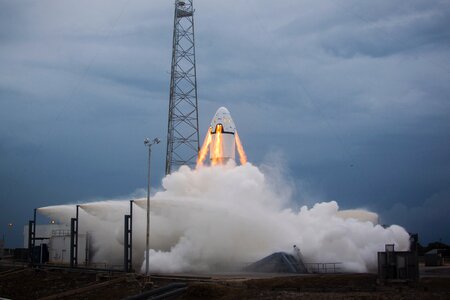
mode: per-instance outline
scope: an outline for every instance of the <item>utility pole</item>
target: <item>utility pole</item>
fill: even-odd
[[[147,137],[144,141],[144,145],[149,148],[148,149],[148,165],[147,188],[147,197],[146,220],[146,247],[145,258],[146,262],[145,273],[147,275],[149,275],[149,254],[150,246],[149,248],[150,236],[150,188],[151,182],[150,177],[151,171],[150,173],[151,167],[151,149],[152,145],[161,143],[159,138],[155,138],[151,142]]]

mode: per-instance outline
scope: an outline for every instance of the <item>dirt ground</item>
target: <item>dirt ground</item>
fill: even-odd
[[[77,271],[66,269],[32,268],[13,267],[0,267],[0,297],[11,299],[59,299],[120,299],[146,291],[167,285],[172,282],[184,282],[188,284],[187,290],[182,294],[171,299],[298,299],[328,299],[332,300],[349,299],[450,299],[450,276],[421,278],[418,284],[414,285],[400,282],[383,285],[378,284],[375,274],[306,275],[285,277],[267,276],[250,276],[246,275],[236,276],[199,277],[179,276],[152,276],[150,282],[147,277],[135,274]]]
[[[21,268],[7,273],[0,273],[0,297],[11,299],[38,299],[48,297],[54,295],[60,295],[55,299],[121,299],[128,296],[141,293],[141,292],[152,288],[142,276],[127,275],[120,273],[113,273],[99,272],[101,273],[54,269]],[[66,295],[62,293],[69,291],[74,291],[88,287],[94,288],[78,293]]]
[[[332,300],[349,299],[364,299],[368,300],[375,299],[379,300],[390,299],[450,299],[450,278],[427,278],[421,279],[420,283],[416,286],[412,286],[405,283],[399,283],[388,285],[377,285],[376,275],[368,274],[345,274],[341,275],[327,275],[292,277],[271,278],[265,279],[253,279],[244,281],[239,285],[232,284],[224,282],[220,283],[192,283],[186,293],[178,299],[328,299]]]

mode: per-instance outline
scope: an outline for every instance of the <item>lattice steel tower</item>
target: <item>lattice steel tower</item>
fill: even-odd
[[[198,155],[199,147],[198,114],[197,88],[196,73],[194,30],[194,17],[193,0],[175,0],[172,60],[171,69],[170,92],[168,123],[166,163],[166,175],[177,169],[182,165],[194,166]]]

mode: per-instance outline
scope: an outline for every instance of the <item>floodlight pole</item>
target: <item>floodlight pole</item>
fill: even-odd
[[[157,144],[161,143],[160,142],[159,138],[155,138],[151,143],[147,137],[144,141],[144,145],[148,147],[148,169],[147,196],[147,207],[146,214],[147,212],[146,219],[146,251],[145,258],[146,262],[145,273],[147,275],[149,275],[149,244],[150,222],[150,181],[151,159],[151,149],[152,145]]]

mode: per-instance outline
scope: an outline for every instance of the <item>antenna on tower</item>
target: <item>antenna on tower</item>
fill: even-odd
[[[166,175],[177,169],[182,165],[194,166],[198,157],[199,147],[198,114],[197,88],[196,73],[194,30],[194,17],[193,0],[175,0],[172,58],[170,88],[166,161]]]

